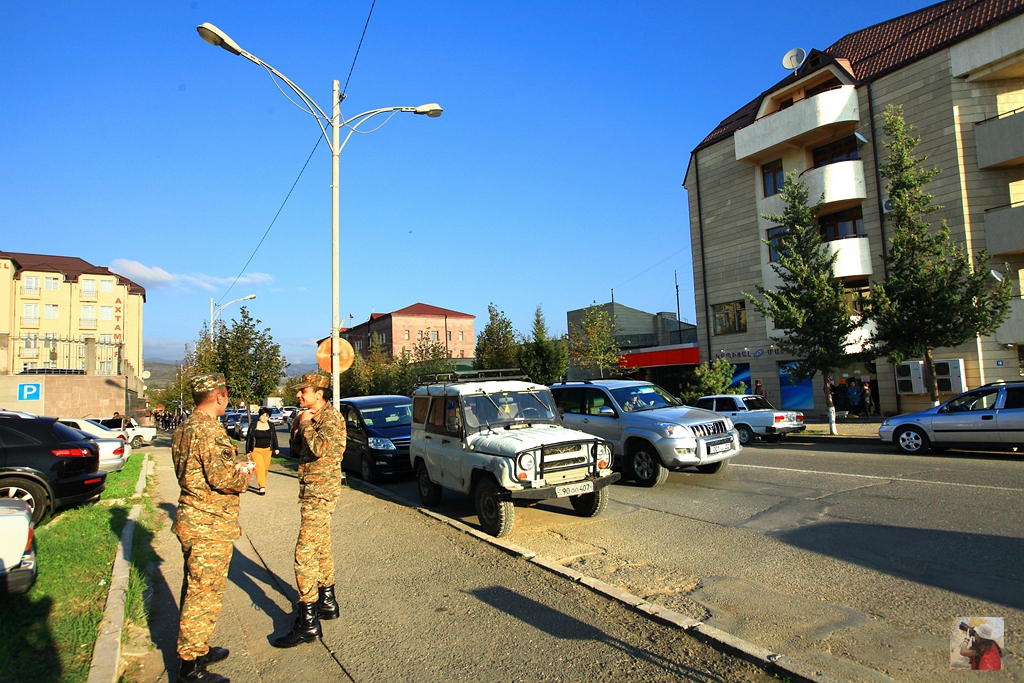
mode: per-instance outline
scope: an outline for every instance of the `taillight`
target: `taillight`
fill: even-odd
[[[123,440],[121,441],[126,441],[127,439],[126,435],[122,434],[118,434],[120,435],[117,435],[117,438]]]
[[[96,479],[91,479],[83,481],[83,485],[88,485],[101,482],[103,478],[94,478]]]
[[[56,457],[88,457],[92,455],[90,450],[83,448],[69,448],[65,449],[55,449],[51,451]]]
[[[774,420],[774,422],[778,423],[780,422],[784,422],[786,419],[784,415],[775,415]]]
[[[114,450],[113,454],[117,456],[122,456],[124,453],[124,447],[122,444],[122,446]]]
[[[800,422],[804,422],[804,418],[803,414],[798,414],[797,416],[797,420]]]
[[[24,552],[26,554],[30,552],[31,548],[34,531],[34,529],[30,524],[29,529],[28,538]]]

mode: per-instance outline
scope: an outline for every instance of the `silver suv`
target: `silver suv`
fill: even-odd
[[[684,405],[660,387],[649,382],[630,380],[591,380],[559,383],[551,387],[565,426],[598,436],[612,443],[615,457],[622,460],[624,474],[644,486],[653,487],[665,482],[670,468],[696,467],[699,472],[711,474],[721,471],[742,449],[737,431],[728,417],[713,412]]]

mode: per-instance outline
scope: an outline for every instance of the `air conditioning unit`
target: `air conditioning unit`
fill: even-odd
[[[962,393],[967,390],[964,382],[965,372],[964,359],[945,359],[934,361],[936,379],[939,393],[952,394],[957,394]]]
[[[923,379],[923,361],[908,361],[900,364],[895,367],[897,391],[900,395],[913,394],[922,394],[926,393]]]
[[[882,203],[882,208],[883,214],[888,214],[892,212],[894,208],[894,203],[892,199],[888,197],[884,197]]]

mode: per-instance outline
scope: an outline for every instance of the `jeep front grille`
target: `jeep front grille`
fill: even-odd
[[[728,432],[724,421],[715,421],[690,426],[696,438],[702,438],[718,434],[725,434]]]
[[[591,443],[578,443],[561,444],[542,447],[540,467],[541,476],[546,478],[550,473],[580,468],[584,475],[591,464],[592,458],[590,450]]]

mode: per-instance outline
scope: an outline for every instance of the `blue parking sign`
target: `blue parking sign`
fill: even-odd
[[[18,401],[37,401],[41,399],[41,383],[26,383],[18,385]]]

